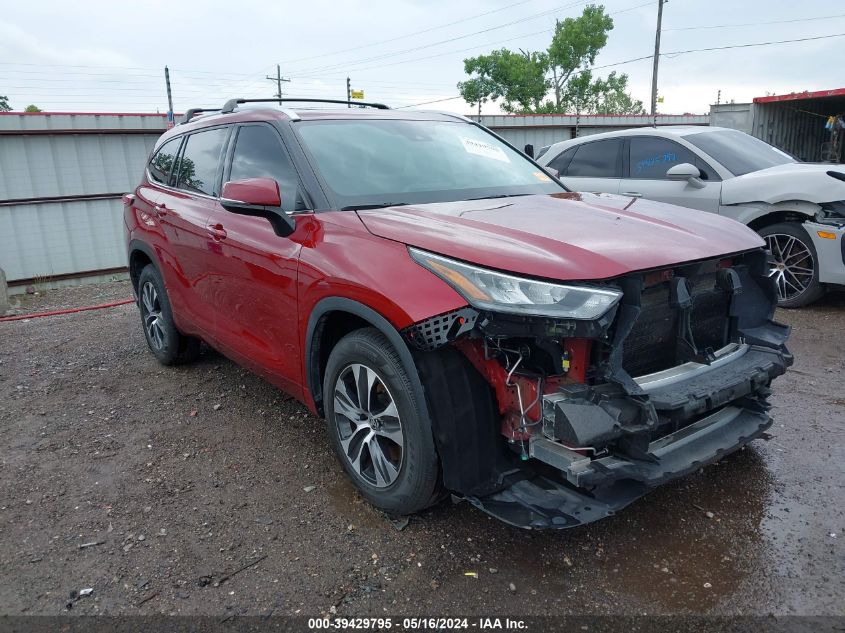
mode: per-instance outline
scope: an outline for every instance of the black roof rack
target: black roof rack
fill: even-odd
[[[239,104],[248,103],[257,103],[261,102],[268,103],[279,103],[296,102],[313,103],[352,104],[359,106],[370,107],[378,109],[390,109],[387,105],[379,103],[338,100],[334,99],[304,98],[253,98],[249,99],[240,98],[236,99],[231,99],[226,102],[220,112],[224,114],[233,112]],[[189,110],[190,113],[195,110]]]
[[[184,124],[190,121],[196,114],[208,112],[219,112],[219,109],[210,108],[192,108],[187,110],[179,124]]]

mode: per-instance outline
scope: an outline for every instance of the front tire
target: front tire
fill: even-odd
[[[159,362],[167,366],[187,363],[196,359],[200,350],[200,340],[183,334],[176,328],[171,306],[160,272],[150,263],[141,272],[138,283],[138,300],[144,333],[149,348]]]
[[[825,289],[819,281],[818,257],[814,244],[806,231],[800,224],[792,222],[783,222],[764,227],[758,232],[764,239],[775,261],[769,275],[775,279],[778,296],[778,306],[784,308],[799,308],[810,304],[824,295]]]
[[[377,329],[367,328],[350,333],[338,342],[328,359],[323,386],[325,417],[330,440],[341,464],[363,496],[375,506],[391,513],[410,514],[423,509],[437,499],[439,476],[439,464],[425,402],[417,402],[408,372],[397,352]]]

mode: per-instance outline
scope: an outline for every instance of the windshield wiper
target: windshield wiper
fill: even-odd
[[[525,193],[518,193],[516,194],[500,194],[467,199],[467,201],[471,201],[491,199],[497,199],[515,197],[528,196],[537,194]]]
[[[397,206],[406,206],[410,203],[402,202],[383,202],[385,203],[361,204],[345,206],[341,208],[342,211],[353,210],[364,210],[384,208],[388,207]]]

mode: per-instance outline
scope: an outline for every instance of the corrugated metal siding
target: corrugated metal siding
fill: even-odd
[[[0,132],[9,131],[76,130],[90,131],[95,130],[148,130],[161,133],[166,127],[166,115],[150,114],[105,114],[51,113],[25,114],[20,113],[0,113]]]
[[[55,201],[48,198],[117,194],[132,191],[139,181],[149,153],[167,124],[164,115],[76,114],[6,114],[0,115],[0,203],[0,230],[0,265],[10,282],[38,277],[49,277],[117,268],[127,265],[123,239],[123,207],[120,198]]]
[[[0,136],[0,200],[78,195],[91,195],[131,191],[138,184],[147,157],[159,134],[139,135],[100,134],[76,135]]]
[[[579,117],[575,115],[482,115],[481,123],[495,132],[519,149],[523,149],[526,144],[532,144],[536,151],[542,147],[575,137],[577,128],[577,136],[582,136],[637,127],[644,127],[652,125],[652,117],[635,115],[625,116],[583,115]],[[658,126],[671,125],[709,125],[709,115],[659,115],[657,119]]]
[[[755,104],[751,103],[728,103],[726,104],[713,104],[710,108],[710,125],[718,127],[724,127],[739,130],[748,134],[752,134],[753,130],[753,120]]]
[[[830,133],[824,127],[827,117],[845,111],[845,97],[836,95],[812,98],[800,98],[785,100],[757,100],[753,103],[735,104],[721,104],[711,106],[711,125],[736,129],[752,135],[807,162],[820,162],[822,158],[822,146],[830,140]]]
[[[572,132],[570,128],[550,129],[546,128],[540,129],[525,128],[517,129],[500,129],[490,128],[518,149],[522,150],[526,144],[534,144],[535,151],[545,146],[553,144],[560,141],[572,138]]]
[[[755,103],[753,135],[777,147],[794,155],[802,161],[820,162],[822,158],[822,145],[830,140],[830,132],[824,128],[827,117],[845,110],[845,99],[810,99],[798,101]]]
[[[107,269],[127,265],[123,234],[122,202],[118,199],[44,203],[33,205],[0,206],[0,266],[5,270],[8,281]]]

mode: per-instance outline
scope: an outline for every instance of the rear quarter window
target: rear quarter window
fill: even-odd
[[[577,150],[569,164],[566,174],[569,177],[621,178],[621,161],[620,161],[622,141],[618,139],[608,139],[581,144],[577,146]]]
[[[153,156],[148,166],[149,174],[153,181],[163,184],[168,185],[172,184],[172,173],[182,138],[178,137],[170,140],[163,144],[156,152]]]

